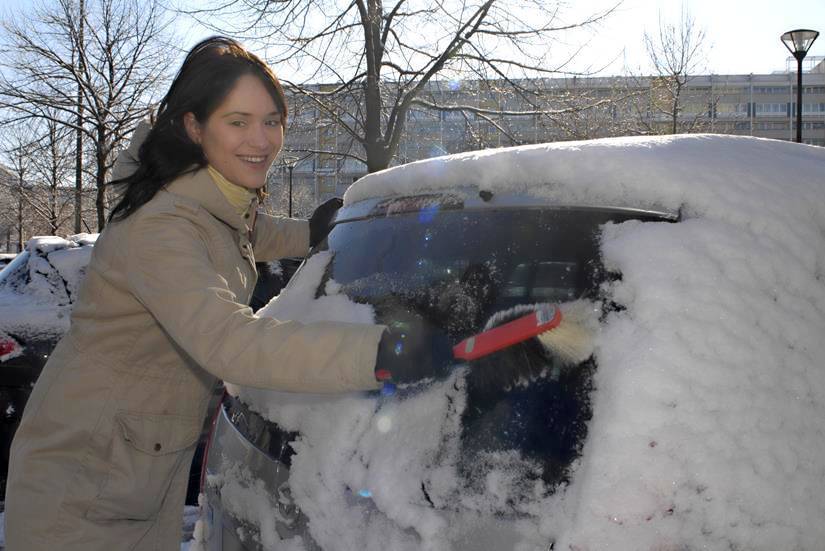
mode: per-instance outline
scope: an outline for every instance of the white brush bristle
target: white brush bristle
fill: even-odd
[[[591,302],[582,300],[561,305],[562,317],[560,325],[555,328],[538,335],[538,339],[550,352],[564,363],[575,365],[587,360],[594,353],[594,330],[597,323],[597,310]]]

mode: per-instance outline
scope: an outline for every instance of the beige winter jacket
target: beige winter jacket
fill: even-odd
[[[306,254],[308,247],[308,223],[259,215],[250,241],[251,211],[238,216],[204,170],[178,178],[126,220],[110,224],[100,235],[72,316],[71,329],[55,349],[33,391],[13,443],[5,508],[6,538],[8,551],[60,550],[178,550],[180,541],[181,519],[189,466],[217,380],[285,391],[327,392],[378,388],[373,373],[381,326],[337,323],[304,324],[256,317],[247,305],[256,280],[254,261]]]

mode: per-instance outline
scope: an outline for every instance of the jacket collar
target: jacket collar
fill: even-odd
[[[236,230],[251,231],[254,221],[254,213],[258,205],[257,198],[252,200],[249,206],[243,214],[239,214],[226,198],[209,175],[206,167],[187,172],[173,180],[166,188],[171,193],[192,199],[198,203],[211,214]]]

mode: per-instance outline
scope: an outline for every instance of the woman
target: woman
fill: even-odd
[[[278,79],[261,60],[230,39],[215,37],[198,44],[189,54],[164,99],[137,156],[137,171],[120,181],[124,190],[105,231],[100,235],[73,311],[71,328],[55,349],[34,389],[13,444],[6,499],[6,539],[9,550],[178,549],[188,469],[217,380],[243,385],[287,391],[327,392],[376,389],[379,385],[375,376],[377,354],[383,378],[390,371],[403,381],[419,361],[432,366],[427,343],[405,353],[381,326],[338,323],[303,324],[259,318],[246,306],[256,281],[255,261],[305,254],[312,238],[322,239],[334,208],[316,218],[314,233],[306,221],[256,215],[258,193],[282,144],[288,108]]]

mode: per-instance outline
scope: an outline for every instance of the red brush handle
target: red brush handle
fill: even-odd
[[[463,340],[453,348],[454,357],[459,359],[472,360],[482,357],[519,343],[558,326],[562,318],[560,309],[552,305],[546,305],[522,317]]]

